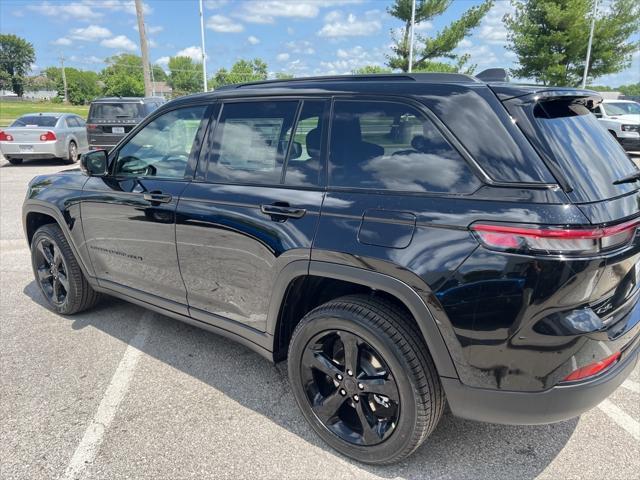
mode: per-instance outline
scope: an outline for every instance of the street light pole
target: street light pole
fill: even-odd
[[[204,22],[203,9],[203,4],[202,0],[199,0],[200,25],[201,29],[201,42],[202,58],[203,80],[203,85],[205,93],[208,90],[207,81],[206,63],[205,40]]]
[[[594,0],[590,30],[590,35],[589,35],[587,51],[585,66],[584,71],[582,84],[582,88],[585,89],[587,81],[591,52],[594,32],[598,1],[599,0]]]
[[[409,59],[408,72],[410,73],[412,72],[413,62],[414,38],[415,11],[416,7],[416,0],[412,0],[412,12],[411,17],[410,34]]]

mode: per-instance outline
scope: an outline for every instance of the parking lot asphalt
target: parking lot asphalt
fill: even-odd
[[[27,245],[22,232],[20,212],[28,181],[36,174],[53,172],[70,167],[52,161],[33,161],[14,167],[0,158],[0,479],[205,479],[525,479],[640,479],[640,368],[606,402],[577,419],[546,426],[503,426],[465,421],[446,414],[432,436],[407,461],[388,467],[371,467],[344,458],[318,440],[299,413],[287,381],[285,365],[272,365],[247,349],[228,340],[110,297],[93,310],[69,318],[48,311],[33,280]]]

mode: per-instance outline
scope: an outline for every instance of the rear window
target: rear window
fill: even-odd
[[[93,119],[116,119],[141,118],[145,116],[143,109],[143,105],[138,103],[125,103],[121,102],[119,103],[116,102],[112,103],[95,103],[91,105],[89,117]]]
[[[608,199],[637,190],[636,184],[613,185],[615,181],[636,171],[636,167],[613,136],[602,126],[587,107],[583,98],[563,98],[544,101],[534,104],[532,111],[534,130],[525,132],[537,146],[541,148],[556,164],[574,191],[569,194],[576,202],[590,202]]]
[[[52,116],[36,115],[27,115],[29,116],[24,116],[17,119],[12,123],[11,127],[27,127],[31,126],[38,127],[55,127],[59,117]]]

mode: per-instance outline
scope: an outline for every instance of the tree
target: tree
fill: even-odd
[[[24,78],[30,70],[30,66],[35,60],[35,52],[32,44],[18,36],[11,34],[0,34],[0,71],[5,72],[4,79],[8,75],[11,80],[11,86],[14,93],[20,97],[24,94]]]
[[[368,65],[352,70],[352,74],[356,75],[360,75],[377,74],[391,73],[392,71],[391,69],[376,65]]]
[[[467,10],[461,17],[444,28],[433,37],[428,38],[420,34],[415,35],[413,71],[444,71],[458,71],[467,60],[467,55],[458,55],[452,52],[463,39],[469,35],[471,30],[476,28],[493,4],[493,0],[485,0],[484,2]],[[395,0],[394,4],[388,8],[389,14],[405,23],[400,29],[392,47],[393,55],[388,60],[389,67],[408,72],[409,59],[412,0]],[[416,0],[415,20],[416,24],[429,21],[445,12],[454,0]],[[437,60],[442,58],[457,61],[454,65]]]
[[[142,69],[142,61],[140,57],[132,54],[120,54],[106,59],[107,67],[100,73],[100,78],[104,83],[104,94],[115,96],[144,96],[144,85]]]
[[[279,80],[285,80],[292,79],[295,77],[292,74],[284,72],[278,72],[275,74],[275,78]]]
[[[505,23],[509,29],[508,48],[517,55],[519,64],[511,73],[517,77],[533,79],[546,85],[578,86],[583,77],[591,18],[592,0],[513,0],[515,14],[505,16]],[[608,9],[597,13],[589,69],[589,79],[594,79],[603,75],[622,71],[630,65],[632,53],[639,47],[640,43],[630,39],[640,28],[640,4],[635,0],[613,0]]]
[[[88,103],[100,95],[101,91],[98,82],[99,77],[97,73],[93,71],[84,71],[73,68],[65,68],[65,72],[67,80],[67,90],[69,102],[74,105],[80,105]],[[58,85],[58,92],[64,92],[61,80]]]
[[[256,58],[252,60],[240,60],[235,63],[229,72],[224,68],[219,69],[211,80],[211,83],[215,89],[224,85],[250,82],[254,81],[267,80],[268,65],[263,60]]]
[[[175,94],[187,94],[202,91],[203,87],[202,82],[202,64],[194,62],[190,57],[182,56],[178,56],[169,58],[168,67],[170,71],[168,82],[171,86]]]

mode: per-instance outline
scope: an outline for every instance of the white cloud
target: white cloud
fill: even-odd
[[[121,11],[131,15],[136,15],[135,0],[102,0],[94,5],[98,8],[101,8],[112,11]],[[152,9],[147,3],[143,3],[143,11],[144,15],[152,13]]]
[[[245,2],[242,9],[237,15],[245,21],[251,23],[257,23],[261,24],[274,23],[276,17],[296,18],[305,19],[315,18],[319,13],[321,8],[343,5],[361,3],[363,0],[260,0],[262,1]]]
[[[280,62],[284,62],[290,59],[290,54],[288,53],[281,53],[276,56],[276,60]]]
[[[260,43],[260,40],[256,37],[252,35],[247,38],[248,43],[249,43],[252,45],[256,45]]]
[[[27,5],[28,10],[47,16],[63,18],[64,19],[87,20],[94,20],[102,16],[102,13],[96,11],[88,5],[76,2],[66,3],[51,3],[47,1],[41,2],[43,3]]]
[[[75,40],[90,41],[95,41],[101,39],[107,38],[112,36],[111,31],[107,28],[96,25],[90,25],[84,28],[78,28],[72,29],[69,35],[70,38]]]
[[[331,75],[351,73],[355,69],[368,65],[383,65],[384,57],[383,49],[373,48],[375,49],[366,49],[361,46],[356,46],[349,49],[338,49],[336,52],[336,60],[332,61],[320,61],[320,68],[315,71],[319,74]]]
[[[145,29],[148,34],[154,34],[162,32],[165,28],[163,26],[159,25],[154,26],[147,24]],[[137,22],[136,22],[133,27],[135,31],[138,31],[138,27]]]
[[[430,30],[434,27],[433,26],[432,22],[428,21],[424,21],[419,23],[415,24],[415,32],[422,32]]]
[[[371,35],[378,32],[382,26],[381,21],[373,15],[365,15],[365,18],[360,19],[353,14],[350,14],[345,17],[341,12],[333,11],[328,14],[325,18],[325,25],[316,33],[320,36],[327,37],[362,36]]]
[[[61,37],[51,42],[52,46],[53,45],[67,46],[72,44],[71,40],[65,37]]]
[[[302,54],[311,55],[315,53],[315,49],[313,47],[311,42],[304,40],[299,41],[291,41],[284,44],[292,53],[298,54]]]
[[[122,50],[130,51],[134,51],[138,48],[136,44],[124,35],[119,35],[112,38],[103,40],[99,44],[105,47]]]
[[[478,39],[491,44],[502,45],[506,45],[508,31],[503,21],[504,14],[512,14],[515,10],[510,2],[497,2],[487,13],[479,25],[477,33],[474,36]]]
[[[206,0],[205,3],[205,8],[210,9],[217,9],[227,4],[229,0]]]
[[[168,65],[170,58],[169,56],[165,56],[158,58],[155,62],[155,64],[157,64],[165,67],[165,69]]]
[[[222,15],[214,15],[207,19],[206,27],[217,32],[226,33],[236,33],[244,31],[244,26],[241,24],[236,22],[229,18]]]
[[[194,62],[202,63],[202,51],[201,47],[195,46],[189,46],[177,52],[174,56],[180,56],[187,57],[191,58]]]

